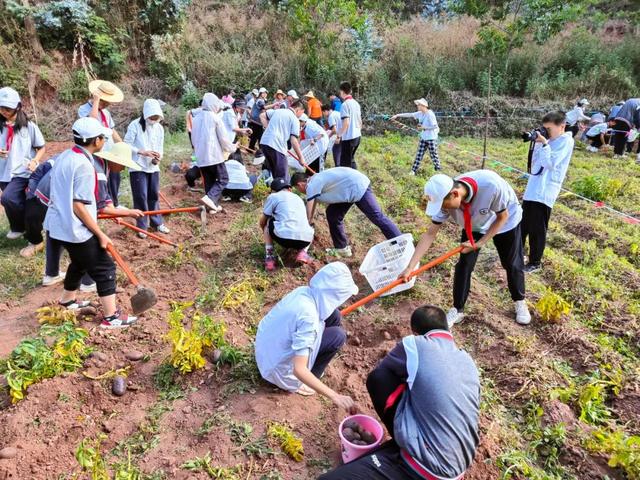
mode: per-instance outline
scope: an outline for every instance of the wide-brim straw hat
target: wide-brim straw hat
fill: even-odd
[[[280,89],[279,89],[275,92],[274,96],[281,95],[284,97],[285,96],[286,96],[284,91]]]
[[[100,99],[110,103],[118,103],[123,101],[124,95],[122,91],[114,84],[112,82],[100,80],[95,80],[89,83],[89,90],[92,95],[99,92]]]
[[[124,142],[120,142],[113,145],[111,149],[107,151],[100,151],[93,154],[108,161],[130,168],[133,170],[141,170],[140,166],[132,160],[132,151],[130,146]]]
[[[304,97],[311,98],[315,98],[314,93],[312,90],[308,91],[304,96]]]

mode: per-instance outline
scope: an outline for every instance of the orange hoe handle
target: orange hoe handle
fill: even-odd
[[[388,285],[374,292],[340,311],[341,315],[347,315],[361,306],[378,297],[403,283],[405,283],[403,279],[397,279]],[[464,247],[460,246],[451,250],[439,257],[431,261],[410,273],[408,279],[417,276],[426,271],[442,263],[451,257],[456,255],[462,251]]]
[[[307,165],[307,164],[302,161],[295,155],[289,151],[289,155],[293,157],[295,159],[308,170],[313,174],[316,174],[316,172]]]
[[[132,285],[136,287],[140,285],[139,281],[133,272],[128,265],[116,250],[112,244],[108,244],[106,249],[114,259],[118,265],[124,272],[128,278]]]
[[[154,215],[161,214],[161,215],[178,213],[197,212],[201,212],[201,207],[190,207],[167,209],[163,209],[151,211],[146,211],[142,213],[145,215]],[[110,219],[124,217],[129,215],[123,214],[99,214],[97,219]]]
[[[164,201],[170,209],[174,209],[173,205],[161,191],[158,191],[160,199]]]
[[[178,245],[155,234],[128,223],[118,218],[112,219],[119,225],[127,227],[137,232],[143,233],[148,236],[158,241],[172,246],[177,247]]]

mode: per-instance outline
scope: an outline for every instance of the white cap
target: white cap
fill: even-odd
[[[259,94],[259,93],[258,89],[256,89],[254,88],[251,92],[254,96],[258,96]]]
[[[295,99],[299,99],[298,95],[296,91],[292,89],[287,92],[287,95],[290,96]]]
[[[426,209],[426,214],[432,217],[441,211],[444,198],[450,193],[454,185],[454,180],[450,177],[444,174],[436,174],[427,181],[424,188],[424,194],[428,197],[428,201]]]
[[[103,135],[108,137],[112,135],[112,130],[103,126],[98,120],[92,117],[84,117],[75,121],[72,127],[75,136],[77,136],[83,139],[83,141]]]
[[[268,90],[266,88],[262,87],[259,90],[259,94],[264,93],[268,93]]]
[[[427,107],[429,106],[428,101],[423,97],[416,100],[414,100],[414,104],[418,106],[423,105],[421,106]]]
[[[588,105],[590,104],[588,100],[586,98],[582,98],[578,103],[581,105]]]
[[[5,87],[0,89],[0,107],[3,107],[12,109],[16,109],[21,101],[20,97],[17,91],[9,87]]]
[[[300,115],[299,120],[299,121],[303,122],[307,122],[309,119],[309,117],[305,114],[304,113]]]

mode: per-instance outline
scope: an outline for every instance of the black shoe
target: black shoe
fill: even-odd
[[[542,265],[540,264],[532,264],[530,263],[526,265],[525,266],[523,270],[526,273],[532,273],[534,272],[542,269]]]

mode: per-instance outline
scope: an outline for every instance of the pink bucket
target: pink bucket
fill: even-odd
[[[375,419],[367,415],[357,414],[346,418],[339,424],[339,435],[341,442],[342,458],[344,463],[348,463],[364,455],[380,445],[384,436],[384,430],[381,424]],[[375,436],[376,440],[373,444],[364,446],[354,444],[345,439],[342,433],[344,423],[350,420],[352,420],[359,424],[362,428],[370,432]]]

